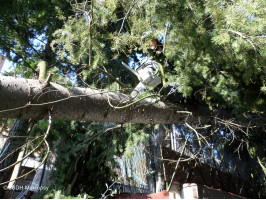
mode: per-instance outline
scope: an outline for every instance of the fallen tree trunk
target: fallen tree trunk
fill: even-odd
[[[101,90],[95,90],[88,88],[71,87],[67,88],[58,84],[50,82],[49,86],[45,87],[37,80],[11,77],[0,77],[0,118],[12,118],[35,119],[47,119],[47,110],[51,110],[52,118],[59,120],[73,120],[102,121],[122,123],[139,123],[162,124],[185,123],[183,122],[206,124],[213,122],[217,116],[221,119],[227,119],[232,117],[225,112],[214,113],[209,111],[207,107],[201,106],[194,106],[182,104],[171,105],[152,99],[146,99],[121,109],[116,109],[110,105],[120,106],[127,105],[133,101],[126,94],[109,92]]]

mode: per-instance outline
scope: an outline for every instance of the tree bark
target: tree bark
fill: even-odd
[[[17,161],[18,155],[21,149],[19,149],[13,153],[6,159],[1,162],[2,159],[8,154],[14,150],[15,150],[20,146],[24,144],[26,137],[21,137],[17,138],[15,137],[11,137],[6,141],[4,146],[0,154],[0,169],[3,169],[9,166]],[[27,119],[16,119],[9,133],[9,136],[26,136],[29,126],[29,120]],[[0,183],[3,183],[10,180],[13,170],[14,166],[2,172],[0,172]],[[1,185],[0,188],[0,198],[3,199],[4,197],[5,192],[4,187],[6,185]]]
[[[44,88],[38,80],[9,77],[0,77],[0,118],[12,118],[35,119],[47,119],[47,110],[51,110],[52,119],[63,120],[76,120],[101,121],[123,123],[138,123],[161,124],[170,124],[177,123],[181,124],[185,122],[190,123],[209,124],[215,122],[217,116],[225,120],[233,117],[226,112],[210,112],[207,107],[201,106],[194,106],[186,104],[169,104],[149,98],[122,109],[113,108],[108,101],[110,99],[111,105],[120,106],[126,105],[132,102],[130,98],[126,94],[109,92],[101,90],[96,90],[88,88],[69,87],[69,88],[51,82],[49,86]]]

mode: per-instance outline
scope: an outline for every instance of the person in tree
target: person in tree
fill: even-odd
[[[164,88],[163,89],[163,84],[161,83],[157,86],[156,86],[154,90],[157,92],[160,92],[160,94],[165,96],[165,100],[168,100],[176,102],[183,102],[184,98],[183,100],[182,93],[178,92],[178,88],[182,86],[178,83],[174,82],[169,84]],[[153,58],[156,62],[161,64],[162,66],[169,66],[168,62],[166,65],[163,64],[166,62],[166,58],[164,54],[163,53],[163,44],[157,39],[152,39],[147,49],[149,53],[152,58],[150,59],[153,60]],[[165,77],[166,79],[168,78],[166,77]]]
[[[176,82],[171,82],[173,83],[169,83],[165,88],[163,88],[163,84],[161,83],[157,86],[154,89],[154,91],[158,92],[165,97],[165,100],[168,100],[174,102],[183,103],[194,104],[198,102],[194,96],[188,99],[185,99],[182,94],[178,90],[178,89],[182,85]],[[163,66],[167,66],[167,68],[171,68],[172,63],[168,63],[166,60],[166,58],[163,52],[163,44],[157,39],[152,39],[147,49],[149,53],[151,58],[148,60],[154,60],[158,63],[159,63]],[[167,81],[167,77],[163,77],[166,79]],[[162,79],[164,78],[162,77],[161,77]]]

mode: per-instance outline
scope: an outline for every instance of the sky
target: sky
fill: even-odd
[[[47,40],[44,34],[42,34],[37,36],[37,39],[33,39],[33,43],[35,50],[40,50],[45,47],[45,46],[47,42]],[[0,71],[0,75],[4,74],[2,73],[4,72],[8,72],[14,69],[16,67],[12,65],[14,64],[13,63],[6,59],[5,60],[2,70]],[[0,56],[2,52],[0,50]]]
[[[12,66],[12,62],[11,62],[8,60],[6,58],[2,69],[0,74],[4,73],[2,72],[7,72],[11,71],[13,67]]]

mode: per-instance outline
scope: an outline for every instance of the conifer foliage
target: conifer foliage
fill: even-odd
[[[3,75],[10,75],[15,74],[27,78],[36,78],[38,72],[37,63],[42,59],[48,60],[49,70],[54,73],[52,80],[67,87],[71,85],[120,92],[128,95],[138,83],[137,78],[123,67],[122,61],[133,66],[143,58],[149,58],[155,60],[161,65],[160,74],[165,86],[171,83],[179,83],[178,92],[183,100],[171,104],[203,105],[210,110],[225,110],[233,116],[241,117],[250,120],[258,119],[265,122],[266,93],[265,46],[265,14],[266,0],[220,0],[216,1],[198,0],[136,0],[132,1],[116,0],[48,0],[42,1],[28,0],[5,1],[0,3],[0,52],[6,55],[8,59],[14,63],[14,70]],[[115,166],[114,155],[130,154],[131,148],[139,142],[147,141],[151,125],[122,125],[91,122],[70,121],[72,122],[55,121],[48,141],[57,157],[55,165],[57,170],[54,177],[57,184],[54,188],[65,191],[64,195],[76,195],[84,193],[98,198],[104,192],[105,184],[111,180],[115,180],[115,175],[110,169]],[[234,141],[235,147],[229,145],[228,141],[223,141],[218,148],[224,147],[233,152],[241,145],[246,148],[245,153],[253,159],[258,160],[261,169],[265,169],[265,124],[258,128],[250,127],[247,123],[245,127],[225,121],[223,128],[231,132],[236,132],[238,141]],[[160,98],[161,102],[165,100],[163,84],[158,88],[149,88],[136,99],[141,99],[153,95]],[[38,122],[32,133],[34,136],[42,134],[46,127],[42,122]],[[160,51],[150,48],[155,39],[160,45]],[[201,128],[206,124],[200,124]],[[260,175],[259,171],[255,174]],[[262,186],[261,182],[257,184]]]

